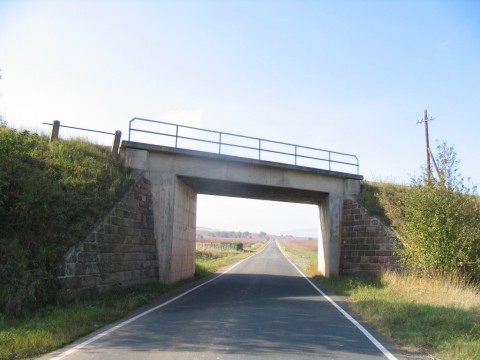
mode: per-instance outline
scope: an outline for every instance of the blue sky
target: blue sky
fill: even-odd
[[[138,116],[356,154],[360,160],[360,172],[368,180],[383,180],[407,183],[425,161],[423,126],[414,125],[426,109],[435,119],[430,125],[430,141],[445,140],[455,148],[461,161],[461,172],[476,184],[480,182],[478,139],[480,132],[480,1],[186,1],[0,0],[0,111],[11,126],[48,131],[41,123],[57,119],[66,124],[109,131],[122,130],[126,135],[129,119]],[[290,229],[316,226],[316,210],[311,207],[206,197],[199,197],[198,225],[236,230],[283,232]],[[249,215],[258,207],[258,215]],[[246,214],[239,208],[249,208]]]

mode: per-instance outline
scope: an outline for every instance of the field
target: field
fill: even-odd
[[[264,241],[260,239],[252,239],[234,238],[230,238],[208,237],[204,237],[200,239],[197,238],[197,249],[201,248],[203,246],[207,247],[209,243],[210,244],[234,243],[242,243],[243,245],[243,249],[246,250],[256,247],[254,245]]]
[[[301,268],[305,272],[309,275],[313,276],[318,274],[318,241],[315,239],[311,240],[303,238],[291,237],[273,237],[279,243],[285,254]]]
[[[219,269],[249,256],[253,252],[261,248],[266,240],[258,237],[246,238],[222,237],[203,235],[199,236],[197,231],[196,262],[196,276],[206,276],[217,271]],[[218,246],[222,244],[232,244],[231,248]],[[235,245],[239,243],[242,243],[242,249],[239,250]]]

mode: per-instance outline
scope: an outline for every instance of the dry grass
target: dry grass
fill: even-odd
[[[466,310],[480,310],[480,286],[469,283],[464,277],[455,275],[448,277],[433,276],[429,277],[411,274],[403,276],[393,272],[387,272],[383,274],[381,281],[384,286],[394,295],[401,298],[405,298],[420,304],[426,304]]]

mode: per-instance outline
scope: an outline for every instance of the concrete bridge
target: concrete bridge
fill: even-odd
[[[178,148],[178,139],[193,140],[191,136],[178,136],[178,126],[175,135],[167,135],[175,138],[175,146],[162,146],[130,141],[123,141],[120,152],[121,157],[127,166],[143,172],[151,184],[152,189],[154,224],[154,233],[157,249],[160,282],[169,283],[193,276],[195,268],[196,216],[197,194],[204,194],[289,202],[318,205],[319,211],[318,268],[326,277],[337,276],[339,272],[343,205],[345,200],[355,200],[360,190],[361,175],[296,165],[299,146],[295,146],[295,162],[291,164],[228,155],[224,154]],[[219,148],[233,145],[221,142],[222,137],[238,135],[216,133],[220,135],[220,141],[212,141]],[[262,139],[258,139],[260,146],[258,150],[261,158],[261,150],[286,155],[286,151],[268,150],[262,149]],[[252,150],[251,146],[239,146]],[[302,156],[311,160],[313,156]]]

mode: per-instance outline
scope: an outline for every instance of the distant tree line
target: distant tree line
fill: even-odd
[[[210,232],[209,231],[208,236],[212,237],[227,238],[252,238],[252,234],[251,233],[247,231],[243,232],[227,231],[219,231],[217,232]]]

